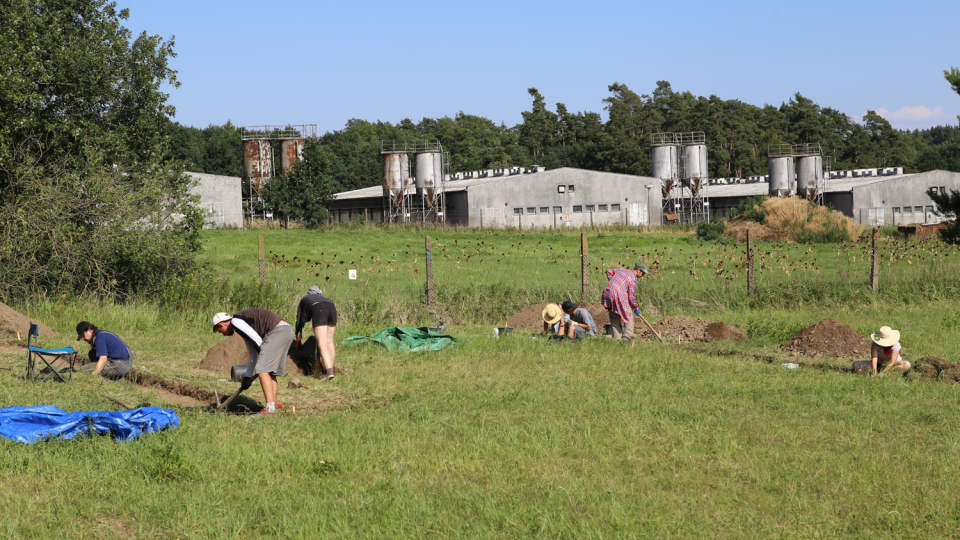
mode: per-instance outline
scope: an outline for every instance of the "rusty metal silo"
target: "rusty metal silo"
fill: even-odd
[[[395,201],[401,200],[403,196],[405,185],[405,180],[403,176],[401,164],[401,158],[406,158],[405,154],[392,153],[382,154],[383,172],[383,184],[384,194]]]
[[[297,161],[301,160],[305,143],[305,139],[289,139],[281,141],[281,174],[284,175],[289,172]]]

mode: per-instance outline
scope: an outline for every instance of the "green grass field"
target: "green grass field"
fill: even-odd
[[[280,400],[305,410],[249,423],[247,417],[180,408],[181,427],[124,444],[100,437],[24,445],[0,440],[0,504],[5,538],[408,538],[703,538],[960,537],[959,474],[952,462],[960,444],[958,385],[909,381],[900,376],[866,377],[809,368],[791,370],[747,357],[707,355],[713,347],[791,359],[776,347],[804,326],[832,316],[866,334],[884,324],[900,329],[907,360],[927,355],[960,360],[960,305],[956,302],[958,250],[935,243],[884,242],[880,293],[868,293],[869,261],[864,245],[757,245],[765,256],[755,299],[745,297],[742,245],[702,244],[685,234],[639,234],[622,231],[590,231],[591,289],[598,301],[604,267],[658,261],[640,296],[663,313],[707,317],[737,325],[750,333],[748,341],[690,348],[644,342],[631,349],[602,339],[559,345],[518,333],[496,341],[489,329],[525,304],[580,295],[579,234],[432,230],[439,308],[460,344],[438,353],[398,354],[367,346],[339,346],[338,362],[347,372],[325,386],[307,381],[308,390],[290,390],[281,381]],[[289,318],[300,295],[316,281],[346,315],[336,334],[341,339],[402,321],[407,324],[433,322],[423,302],[423,230],[329,229],[322,231],[266,231],[268,278]],[[184,301],[179,310],[174,295],[122,305],[56,297],[14,307],[58,329],[60,336],[44,336],[46,346],[73,345],[72,328],[81,317],[120,333],[137,352],[137,367],[227,393],[236,388],[225,376],[192,368],[220,338],[208,330],[213,307]],[[1,353],[0,398],[3,405],[51,404],[67,410],[117,410],[115,401],[161,403],[156,391],[78,374],[73,385],[24,383],[17,378],[25,357],[7,345]],[[219,276],[244,285],[257,276],[257,231],[205,232],[205,259]],[[345,278],[349,268],[361,270],[357,282]],[[263,400],[257,384],[247,394]]]

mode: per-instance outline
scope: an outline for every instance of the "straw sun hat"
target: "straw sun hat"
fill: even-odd
[[[542,313],[542,317],[543,321],[549,324],[554,324],[563,319],[563,311],[559,305],[552,303],[545,307]]]
[[[892,329],[888,326],[882,326],[878,332],[870,336],[872,341],[882,347],[888,347],[893,345],[899,341],[900,337],[900,332]]]

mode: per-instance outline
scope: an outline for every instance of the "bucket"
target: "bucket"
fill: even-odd
[[[498,337],[501,336],[507,335],[511,333],[513,329],[512,327],[500,327],[498,328],[497,329],[497,333]]]
[[[604,326],[604,334],[608,336],[613,336],[613,329],[612,324],[608,323],[607,322]]]
[[[246,372],[247,364],[239,364],[231,367],[230,373],[232,382],[233,381],[241,382]]]

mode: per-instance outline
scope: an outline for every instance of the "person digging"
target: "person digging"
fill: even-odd
[[[634,315],[639,317],[641,313],[635,297],[635,292],[637,280],[649,274],[647,266],[639,261],[632,270],[617,268],[607,270],[606,275],[608,282],[603,291],[601,300],[602,306],[608,310],[614,341],[626,340],[632,344],[635,326]]]
[[[249,358],[247,369],[237,394],[251,387],[254,374],[256,374],[263,390],[266,406],[259,414],[270,415],[276,412],[276,400],[278,389],[277,377],[285,374],[286,357],[294,338],[293,328],[277,314],[265,309],[253,308],[238,312],[232,316],[224,312],[217,313],[213,318],[213,331],[229,337],[237,333],[242,337],[247,347]]]

